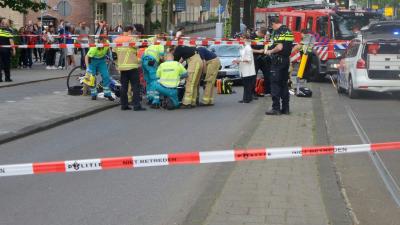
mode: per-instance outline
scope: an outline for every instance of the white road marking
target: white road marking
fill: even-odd
[[[16,103],[16,101],[10,100],[5,102],[9,103]]]

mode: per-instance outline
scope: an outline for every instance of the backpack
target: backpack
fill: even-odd
[[[234,92],[232,91],[233,81],[231,79],[224,77],[226,78],[218,79],[216,80],[217,92],[219,94],[231,94]]]
[[[255,91],[257,95],[263,95],[265,91],[264,86],[264,79],[262,78],[257,78],[256,82]]]

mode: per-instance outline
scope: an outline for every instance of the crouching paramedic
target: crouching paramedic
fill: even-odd
[[[165,50],[163,45],[155,45],[153,40],[153,45],[150,45],[145,51],[142,57],[142,66],[144,78],[146,82],[146,96],[148,101],[152,106],[152,108],[156,108],[158,107],[157,102],[159,102],[159,98],[158,93],[155,92],[154,87],[157,81],[156,71],[157,71],[158,66],[164,55]],[[158,39],[162,38],[159,35]]]
[[[155,90],[159,92],[160,95],[165,96],[170,100],[167,105],[168,110],[174,109],[179,107],[178,92],[177,88],[180,82],[180,79],[187,77],[187,71],[180,62],[174,61],[173,62],[174,58],[172,54],[168,54],[166,58],[166,62],[162,63],[158,68],[157,72],[158,82],[155,83]]]
[[[141,107],[140,90],[140,83],[138,67],[139,67],[139,63],[137,55],[137,50],[135,47],[125,46],[117,47],[114,49],[117,54],[117,63],[118,69],[121,74],[121,110],[128,110],[132,109],[128,105],[128,84],[130,83],[133,91],[133,111],[144,111],[146,108]],[[124,29],[123,35],[119,36],[113,41],[118,44],[129,43],[134,42],[136,38],[132,36],[133,28],[132,26],[126,26]]]
[[[204,78],[205,86],[205,87],[203,95],[200,102],[200,106],[212,106],[214,103],[214,86],[217,76],[219,69],[221,65],[220,61],[216,54],[213,52],[204,47],[199,47],[198,46],[197,51],[201,58],[203,62],[203,69],[206,73],[205,80]]]
[[[102,82],[104,94],[104,97],[112,101],[116,100],[112,97],[110,87],[109,89],[110,81],[111,83],[110,78],[107,66],[106,60],[106,56],[108,53],[109,47],[91,47],[85,57],[85,62],[87,66],[87,72],[93,75],[94,77],[99,71],[102,77]],[[91,92],[92,100],[96,100],[97,98],[97,89],[95,84],[92,88],[91,86]],[[109,44],[108,40],[105,38],[101,37],[98,41],[102,44]]]

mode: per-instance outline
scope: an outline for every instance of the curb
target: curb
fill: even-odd
[[[68,76],[68,75],[66,76],[58,77],[48,78],[40,80],[35,80],[23,82],[17,83],[13,83],[5,85],[0,86],[0,88],[4,88],[9,87],[18,86],[28,84],[41,82],[46,81],[54,80],[58,79],[67,78]]]
[[[92,107],[88,109],[68,115],[59,117],[57,118],[46,121],[33,125],[25,127],[21,129],[16,132],[10,133],[4,135],[0,135],[0,145],[22,138],[43,131],[77,120],[106,110],[115,107],[119,105],[119,103],[109,104],[100,106]]]

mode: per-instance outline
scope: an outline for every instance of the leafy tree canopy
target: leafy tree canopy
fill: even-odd
[[[47,4],[38,0],[0,0],[0,7],[4,8],[7,7],[11,8],[12,10],[16,11],[27,14],[29,10],[32,10],[36,12],[40,10],[46,9],[48,7]]]

